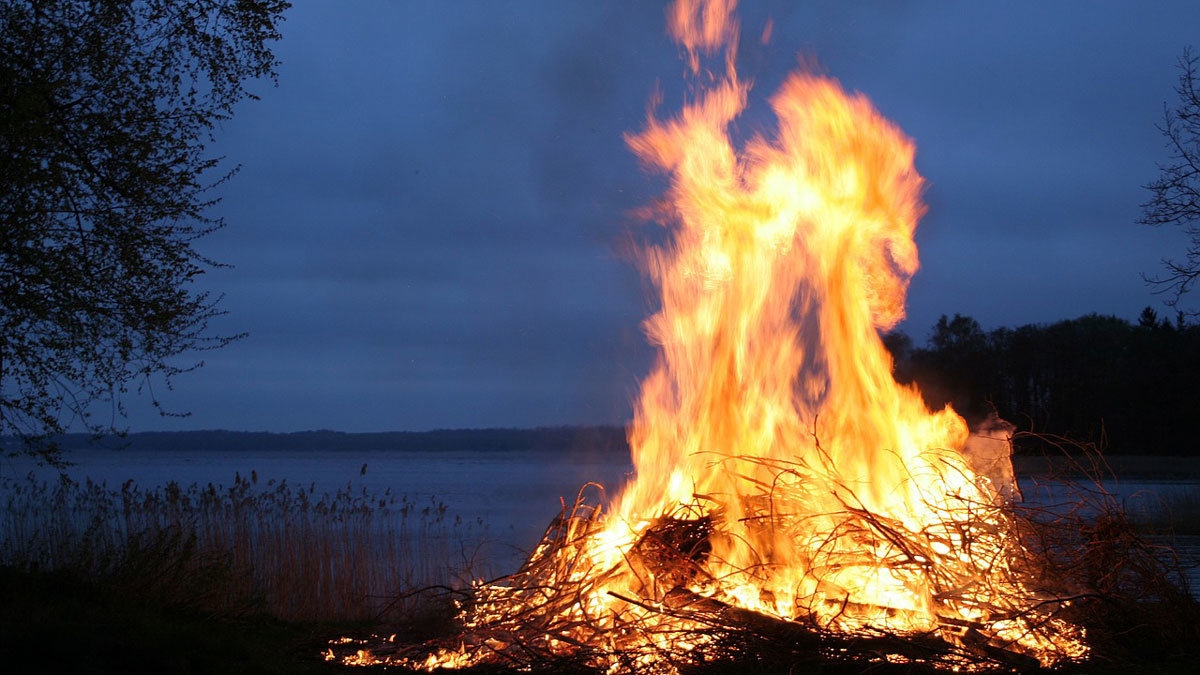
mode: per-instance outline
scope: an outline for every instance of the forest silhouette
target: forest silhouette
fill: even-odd
[[[1187,322],[1181,313],[1171,321],[1147,306],[1135,324],[1114,316],[1092,314],[1048,324],[1031,324],[985,331],[975,319],[964,315],[940,316],[924,346],[916,346],[910,336],[894,330],[883,338],[894,359],[897,380],[918,385],[931,408],[950,404],[974,425],[993,411],[1022,430],[1094,445],[1105,452],[1176,455],[1200,454],[1191,425],[1200,412],[1200,325]],[[1018,450],[1033,451],[1041,442],[1035,437],[1019,435]]]

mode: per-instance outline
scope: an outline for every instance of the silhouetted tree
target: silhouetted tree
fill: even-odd
[[[1158,127],[1166,138],[1169,157],[1167,162],[1159,165],[1160,173],[1158,179],[1144,186],[1152,192],[1152,198],[1143,205],[1143,214],[1139,222],[1146,225],[1176,225],[1182,227],[1191,239],[1182,259],[1163,259],[1166,275],[1146,278],[1150,282],[1173,295],[1167,303],[1175,307],[1182,297],[1200,277],[1200,72],[1200,58],[1187,47],[1178,60],[1179,78],[1176,90],[1179,100],[1175,106],[1164,105],[1164,120]]]
[[[972,419],[986,417],[990,407],[988,388],[990,352],[986,334],[976,320],[956,313],[952,318],[942,315],[935,325],[929,340],[929,351],[921,357],[921,369],[928,375],[936,371],[937,377],[930,377],[931,395],[937,398],[937,406],[949,402],[961,413]]]
[[[1149,308],[1140,315],[1136,325],[1116,317],[1092,314],[1047,325],[1033,324],[984,332],[970,316],[940,317],[925,347],[915,347],[893,335],[884,340],[896,359],[896,378],[903,382],[916,381],[930,407],[951,404],[970,421],[978,421],[992,409],[1022,429],[1068,436],[1077,440],[1103,443],[1109,451],[1172,454],[1200,454],[1190,425],[1200,407],[1200,389],[1194,385],[1200,378],[1200,327],[1177,319],[1174,325]]]
[[[169,378],[200,364],[176,362],[184,353],[222,346],[236,336],[210,336],[206,323],[219,312],[217,298],[193,288],[194,279],[215,264],[192,247],[195,240],[224,224],[210,214],[213,187],[233,175],[204,150],[217,123],[230,117],[237,102],[254,97],[245,86],[258,78],[274,78],[277,62],[270,48],[288,3],[281,0],[115,0],[4,0],[0,6],[0,282],[0,435],[17,435],[23,442],[6,450],[34,453],[51,462],[59,459],[51,437],[67,428],[82,426],[96,433],[111,430],[123,411],[121,399],[131,385],[144,386],[154,374]],[[97,402],[111,409],[101,422],[91,412]]]
[[[913,347],[912,339],[906,334],[899,330],[893,330],[886,333],[882,336],[882,340],[885,347],[890,352],[895,363],[899,364],[907,362],[910,358]]]
[[[1151,306],[1146,306],[1139,316],[1138,325],[1143,328],[1154,328],[1159,325],[1159,321],[1157,313]]]
[[[951,355],[963,355],[980,350],[984,347],[986,340],[985,335],[980,325],[975,319],[956,313],[952,319],[948,319],[946,315],[941,315],[934,328],[929,340],[930,345],[933,350]]]

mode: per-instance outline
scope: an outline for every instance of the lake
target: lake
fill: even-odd
[[[78,481],[89,479],[116,488],[131,478],[141,487],[151,489],[169,482],[230,485],[237,474],[245,477],[255,472],[262,487],[281,479],[298,486],[314,485],[316,492],[331,492],[349,486],[354,490],[408,496],[412,501],[445,503],[449,515],[485,523],[492,565],[499,572],[516,568],[561,507],[561,499],[571,504],[583,483],[596,482],[615,492],[632,472],[627,454],[619,452],[558,451],[424,451],[383,449],[351,452],[309,451],[163,451],[97,448],[72,451],[67,457],[76,464],[65,472]],[[1170,501],[1186,495],[1200,495],[1200,478],[1139,477],[1104,483],[1105,488],[1128,502],[1131,512],[1155,508],[1160,499]],[[20,477],[31,471],[50,479],[57,473],[23,460],[4,459],[0,464],[0,476]],[[1055,488],[1035,487],[1035,479],[1026,475],[1019,480],[1027,501],[1052,502],[1064,499]],[[1200,560],[1200,536],[1179,536],[1175,545],[1188,561]]]
[[[483,521],[497,567],[519,564],[561,508],[560,498],[571,504],[583,484],[594,481],[612,490],[620,486],[631,469],[628,458],[622,453],[481,451],[443,451],[435,452],[379,450],[362,452],[285,451],[255,452],[214,450],[201,452],[96,449],[72,451],[67,457],[75,464],[65,474],[81,482],[87,479],[116,488],[129,479],[149,490],[169,483],[229,486],[237,476],[257,475],[260,487],[282,480],[297,486],[315,486],[316,493],[331,492],[350,486],[352,490],[405,495],[417,503],[438,502],[446,504],[448,514],[470,522]],[[57,476],[57,471],[37,467],[25,460],[4,460],[0,467],[0,476],[22,477],[31,471],[49,480]]]

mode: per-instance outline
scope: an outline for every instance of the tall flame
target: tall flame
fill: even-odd
[[[779,124],[773,137],[756,136],[738,149],[728,129],[746,107],[748,90],[733,68],[738,36],[733,0],[677,0],[668,11],[669,33],[687,50],[691,71],[700,74],[700,56],[724,48],[724,70],[670,121],[653,120],[627,143],[648,166],[670,174],[669,243],[645,254],[647,270],[661,291],[661,308],[645,325],[662,354],[643,386],[629,434],[636,476],[620,495],[593,552],[604,564],[616,564],[660,518],[699,513],[713,522],[705,573],[688,580],[692,592],[786,619],[808,618],[826,627],[926,631],[957,621],[979,622],[1000,604],[1010,609],[1031,596],[1030,589],[983,581],[1016,554],[1012,541],[977,536],[1009,487],[977,473],[966,453],[968,426],[950,407],[930,412],[915,387],[898,385],[879,333],[902,320],[908,282],[919,266],[913,232],[923,212],[921,179],[914,167],[915,144],[860,95],[848,95],[836,81],[806,73],[794,73],[770,100]],[[1046,663],[1086,651],[1070,637],[1054,642],[1014,624],[990,627],[1002,639],[1041,655]],[[620,581],[653,598],[679,579],[670,577],[655,594],[654,569]],[[888,526],[920,541],[927,559],[883,533]],[[865,531],[863,516],[886,527]],[[980,589],[966,598],[963,587]]]
[[[646,270],[661,291],[661,308],[644,324],[661,355],[643,384],[629,433],[635,475],[602,516],[566,518],[508,584],[481,586],[463,621],[476,643],[430,655],[425,667],[470,665],[525,641],[513,637],[534,624],[546,653],[582,649],[626,656],[593,656],[594,665],[619,670],[704,643],[704,625],[675,610],[681,604],[700,602],[843,633],[934,634],[972,654],[1021,653],[1046,665],[1086,655],[1082,631],[1052,615],[1065,604],[1035,589],[1023,549],[1003,508],[1012,472],[986,470],[968,452],[969,429],[951,408],[930,412],[915,387],[898,385],[879,333],[902,320],[908,282],[919,266],[912,232],[924,210],[913,142],[860,95],[847,94],[834,79],[794,73],[771,99],[779,129],[736,147],[729,126],[746,108],[749,85],[739,80],[733,61],[738,37],[734,0],[677,0],[668,11],[669,32],[684,48],[700,93],[672,120],[653,119],[627,142],[646,165],[671,176],[664,221],[670,241],[645,253]],[[700,64],[723,48],[723,69],[714,75]]]
[[[965,422],[950,409],[929,413],[916,389],[896,384],[879,333],[901,320],[908,280],[918,267],[912,234],[922,212],[922,180],[913,167],[914,145],[861,95],[847,95],[835,81],[802,73],[792,75],[770,101],[780,123],[774,138],[755,137],[739,153],[729,138],[728,126],[745,109],[747,89],[731,70],[672,121],[651,120],[646,130],[628,139],[631,147],[648,165],[671,173],[672,243],[647,255],[648,269],[662,291],[662,307],[645,325],[663,353],[644,384],[630,435],[636,477],[619,498],[614,522],[633,523],[675,511],[702,495],[721,506],[719,531],[731,533],[713,553],[723,568],[714,575],[728,579],[737,570],[756,569],[752,585],[777,599],[812,595],[822,585],[810,572],[814,549],[828,551],[830,534],[838,532],[837,514],[852,505],[917,530],[942,518],[935,503],[946,495],[991,503],[993,497],[956,452],[969,438]],[[822,542],[820,547],[806,547],[793,530],[750,528],[745,521],[762,507],[753,503],[786,467],[805,486],[783,504],[795,518],[808,518],[804,533]],[[821,580],[879,606],[896,606],[874,594],[902,596],[902,606],[926,606],[920,591],[888,577],[887,568],[870,561]],[[711,46],[714,35],[736,36],[726,3],[680,2],[670,12],[672,32],[686,47]],[[857,552],[862,544],[848,539],[838,544]]]

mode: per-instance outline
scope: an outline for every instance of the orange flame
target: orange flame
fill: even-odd
[[[722,47],[726,47],[730,67],[738,38],[738,26],[733,14],[738,0],[708,0],[701,2],[679,0],[669,7],[667,12],[668,32],[678,42],[688,50],[689,64],[693,72],[698,72],[700,67],[700,53],[711,54]]]
[[[732,62],[737,39],[733,0],[678,0],[668,12],[670,32],[687,50],[696,73],[699,53],[725,46],[725,71],[672,121],[652,120],[627,142],[647,165],[670,174],[670,244],[646,254],[648,271],[661,290],[661,308],[645,325],[662,354],[643,385],[630,435],[636,477],[620,495],[598,547],[602,562],[616,562],[656,518],[700,510],[715,523],[706,581],[693,581],[693,592],[791,620],[802,616],[847,629],[931,630],[951,619],[977,621],[983,614],[970,606],[997,603],[995,584],[978,583],[993,564],[1003,566],[1011,541],[968,542],[968,529],[1009,487],[976,472],[964,451],[969,435],[965,422],[950,407],[931,413],[915,388],[898,385],[879,333],[902,320],[908,282],[919,266],[913,231],[924,210],[912,143],[861,95],[848,95],[833,79],[794,73],[770,100],[779,124],[773,138],[755,137],[739,150],[730,139],[729,126],[746,107],[748,86],[739,81]],[[865,513],[923,539],[959,582],[990,587],[989,597],[947,602],[946,589],[896,563],[910,553],[885,538],[849,525]],[[992,627],[1030,649],[1081,656],[1083,645],[1068,639],[1057,645],[1003,626]],[[1028,599],[1028,589],[1006,589]]]
[[[930,414],[916,390],[897,385],[878,332],[900,321],[908,280],[918,267],[912,232],[924,208],[920,199],[922,180],[913,167],[914,145],[862,96],[847,96],[835,81],[806,74],[794,74],[771,100],[780,125],[775,138],[753,138],[739,154],[728,137],[728,126],[745,108],[747,89],[732,71],[671,122],[655,121],[628,142],[642,160],[671,174],[674,239],[668,247],[648,254],[649,271],[662,290],[662,309],[646,322],[649,335],[663,350],[657,366],[645,382],[630,435],[636,477],[619,498],[614,523],[633,523],[678,510],[702,495],[721,504],[722,531],[734,532],[714,554],[724,568],[714,574],[728,580],[739,569],[755,569],[766,578],[744,580],[759,595],[768,590],[779,607],[819,592],[810,548],[791,531],[746,528],[747,506],[787,468],[805,483],[801,502],[785,504],[796,518],[810,518],[806,534],[822,542],[838,530],[837,515],[850,504],[918,530],[937,519],[926,502],[942,493],[992,501],[955,452],[969,436],[964,421],[950,409]],[[929,605],[921,589],[907,589],[880,566],[869,564],[822,579],[872,606],[917,608]],[[727,23],[732,4],[679,1],[672,10],[672,31],[684,45],[712,47],[714,36],[737,34]],[[860,550],[861,544],[845,540],[846,550]],[[956,476],[958,485],[944,484],[947,475]]]
[[[661,309],[644,324],[661,355],[642,387],[629,435],[636,474],[603,517],[569,518],[562,536],[545,540],[522,570],[534,570],[549,557],[563,558],[529,586],[484,586],[463,624],[479,630],[487,648],[440,651],[418,667],[467,666],[506,648],[509,629],[533,616],[569,618],[544,638],[551,653],[587,644],[644,654],[653,665],[655,650],[686,650],[704,642],[704,628],[665,610],[673,593],[837,631],[943,632],[947,641],[1029,654],[1045,665],[1086,655],[1082,631],[1037,608],[1047,604],[1014,566],[1024,553],[1004,521],[1003,496],[1013,489],[1011,470],[991,470],[971,458],[967,424],[951,408],[930,412],[915,388],[898,385],[879,333],[902,320],[908,283],[918,266],[913,230],[924,211],[913,143],[863,96],[847,94],[836,81],[804,73],[793,74],[771,100],[779,130],[735,147],[728,128],[746,107],[749,86],[740,82],[733,64],[738,34],[733,0],[677,0],[668,11],[669,32],[687,51],[692,72],[700,75],[701,58],[724,48],[724,72],[708,76],[697,98],[671,120],[650,119],[645,130],[626,139],[646,165],[669,174],[668,244],[645,252],[646,269],[661,291]],[[645,537],[672,520],[703,524],[705,550],[684,561],[703,568],[684,571],[654,564]],[[594,665],[621,669],[616,659]]]

